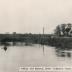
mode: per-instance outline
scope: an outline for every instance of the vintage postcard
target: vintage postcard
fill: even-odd
[[[72,0],[0,0],[0,72],[72,72]]]

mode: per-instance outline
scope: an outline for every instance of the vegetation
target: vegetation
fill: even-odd
[[[0,34],[0,44],[3,45],[8,45],[8,42],[13,42],[13,46],[14,45],[18,42],[22,42],[21,43],[25,42],[27,44],[31,43],[34,44],[44,44],[53,46],[58,47],[68,48],[68,47],[72,48],[72,24],[68,23],[69,24],[63,24],[56,26],[56,28],[54,32],[54,34],[34,34],[28,33],[30,34],[15,34],[17,33],[11,34]]]
[[[57,26],[55,30],[55,35],[60,36],[72,36],[72,24],[68,23],[69,24],[62,24]]]
[[[40,44],[48,44],[48,42],[49,38],[53,35],[47,34],[0,34],[0,44],[7,44],[9,42],[13,42],[13,44],[16,44],[18,42],[24,43],[23,42],[27,43]]]
[[[56,26],[56,28],[54,32],[55,36],[51,37],[49,41],[49,45],[57,47],[68,48],[72,48],[72,24],[70,23],[66,24],[63,24]]]

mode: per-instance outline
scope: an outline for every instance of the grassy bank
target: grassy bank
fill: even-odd
[[[50,38],[49,41],[49,45],[59,47],[68,48],[72,48],[72,37],[52,37],[54,38]]]

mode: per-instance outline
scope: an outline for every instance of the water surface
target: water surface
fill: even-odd
[[[3,46],[0,46],[0,72],[18,72],[19,68],[19,67],[32,66],[47,66],[51,67],[62,66],[72,66],[72,50],[70,49],[71,50],[67,49],[69,50],[65,49],[57,48],[49,46],[34,44],[35,45],[25,46],[9,46],[7,50],[8,51],[4,51]]]

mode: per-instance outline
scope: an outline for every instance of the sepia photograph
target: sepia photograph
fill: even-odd
[[[72,0],[0,0],[0,72],[72,72]]]

